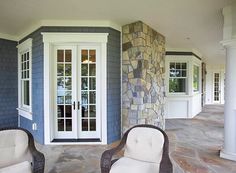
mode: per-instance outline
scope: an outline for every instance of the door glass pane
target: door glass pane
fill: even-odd
[[[64,119],[58,119],[58,131],[64,131]]]
[[[81,75],[84,76],[88,76],[88,64],[82,64],[81,67]]]
[[[57,108],[57,117],[60,118],[64,117],[64,105],[58,105]]]
[[[90,76],[89,81],[89,90],[96,90],[96,78],[91,78]]]
[[[96,119],[90,119],[90,131],[96,131]]]
[[[72,70],[71,72],[72,68],[71,70],[71,64],[65,64],[65,76],[71,76]]]
[[[81,104],[84,105],[88,104],[88,92],[84,91],[82,91],[82,97]]]
[[[91,105],[90,107],[89,105],[89,111],[90,117],[96,117],[96,106],[95,105]]]
[[[72,92],[70,91],[66,91],[65,94],[65,103],[68,104],[72,104]]]
[[[94,91],[90,92],[89,93],[89,103],[91,104],[95,104],[96,102],[96,92]]]
[[[65,80],[65,86],[66,90],[71,90],[72,88],[72,82],[71,77],[66,77]]]
[[[60,77],[58,78],[57,79],[57,90],[64,90],[64,77]]]
[[[65,62],[71,62],[71,56],[72,58],[71,50],[65,50]]]
[[[72,119],[66,119],[66,131],[72,131]]]
[[[57,104],[64,104],[64,98],[65,92],[63,91],[59,91],[61,90],[57,91]]]
[[[72,106],[70,105],[66,105],[65,108],[66,108],[65,115],[67,118],[70,117],[72,117]]]
[[[58,64],[57,67],[57,76],[64,76],[64,65],[62,64]]]
[[[81,89],[84,90],[88,90],[88,78],[82,78],[81,81]]]
[[[92,63],[96,62],[96,50],[89,50],[89,62]]]
[[[82,50],[81,53],[81,62],[83,63],[87,63],[88,61],[88,50]]]
[[[88,119],[82,119],[82,131],[88,131]]]
[[[57,50],[57,62],[64,62],[64,50]]]
[[[89,76],[96,76],[96,64],[89,64]]]
[[[82,117],[88,117],[88,106],[84,105],[82,107]]]

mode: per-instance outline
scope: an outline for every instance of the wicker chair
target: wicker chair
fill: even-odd
[[[24,129],[20,128],[6,128],[4,129],[0,129],[0,173],[44,173],[45,159],[43,154],[37,150],[34,143],[34,139],[31,133],[28,131]]]
[[[105,151],[102,155],[100,164],[101,168],[101,173],[134,173],[132,172],[139,173],[172,173],[173,171],[172,164],[169,157],[169,141],[167,136],[165,132],[159,128],[155,126],[149,125],[136,125],[127,131],[124,135],[119,145],[112,149]],[[121,151],[125,146],[124,156],[119,159],[112,160],[112,156]]]

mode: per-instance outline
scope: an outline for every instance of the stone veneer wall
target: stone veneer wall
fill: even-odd
[[[151,124],[164,128],[165,124],[164,119],[164,74],[165,42],[165,37],[154,30],[147,25],[140,21],[134,23],[126,25],[122,27],[122,44],[123,42],[122,49],[123,53],[122,60],[122,111],[123,131],[125,131],[130,127],[137,124]]]

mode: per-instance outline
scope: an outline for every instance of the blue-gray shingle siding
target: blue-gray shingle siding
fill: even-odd
[[[18,114],[16,109],[18,106],[18,92],[17,65],[17,42],[3,39],[0,39],[0,128],[11,127],[16,127],[18,124]]]
[[[121,58],[120,51],[120,32],[108,27],[41,27],[36,31],[31,34],[25,38],[21,40],[21,42],[28,38],[33,38],[32,63],[32,106],[33,120],[31,121],[22,117],[21,118],[21,127],[26,128],[31,131],[34,136],[39,143],[44,143],[44,114],[43,87],[43,44],[41,32],[78,32],[95,33],[109,33],[107,47],[107,84],[108,88],[107,93],[107,128],[108,143],[111,143],[115,141],[120,139],[121,127],[121,109],[120,96],[121,92],[120,77],[120,62]],[[38,130],[32,132],[32,123],[37,122]]]

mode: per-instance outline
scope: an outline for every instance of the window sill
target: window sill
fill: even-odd
[[[17,108],[18,112],[18,115],[22,116],[30,120],[32,120],[32,112],[31,112],[28,110],[21,108]]]

